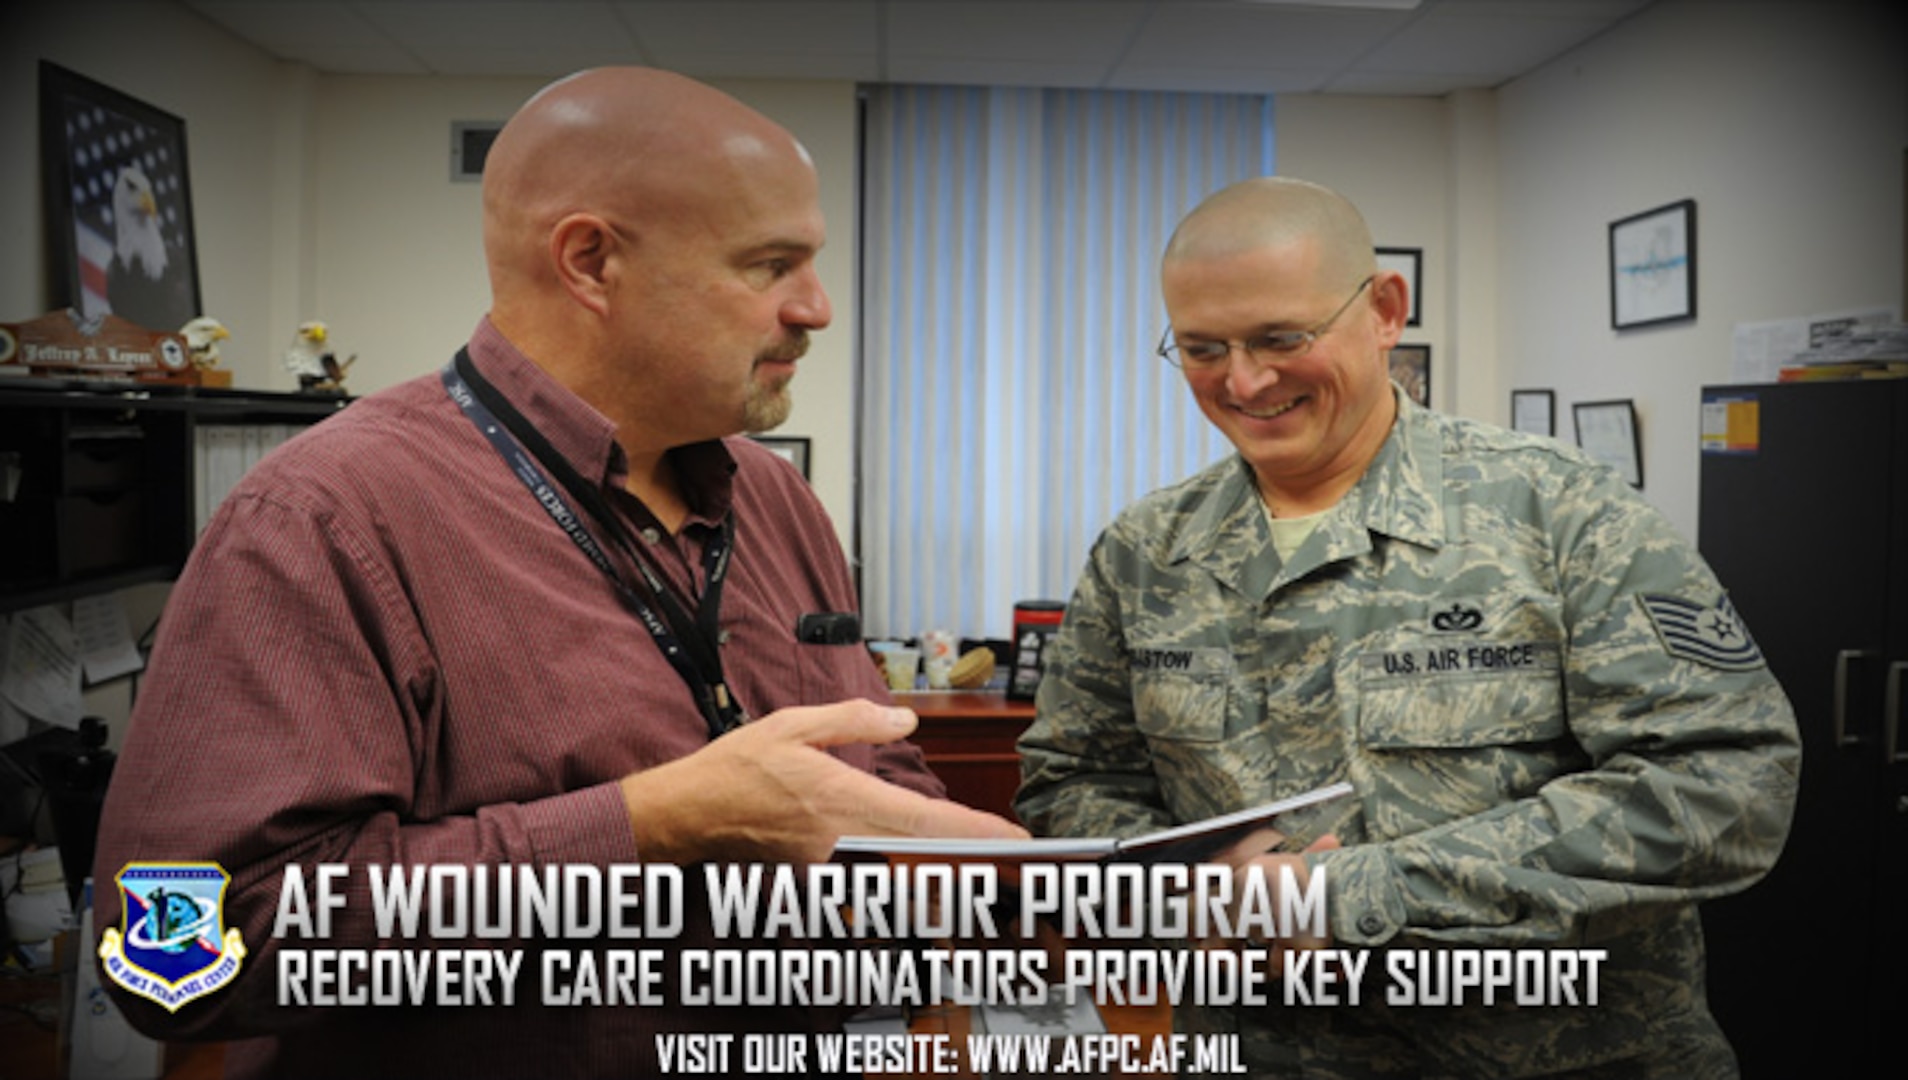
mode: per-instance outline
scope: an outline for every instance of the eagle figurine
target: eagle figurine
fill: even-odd
[[[230,338],[229,330],[217,319],[207,316],[200,316],[186,323],[180,332],[186,340],[189,355],[193,367],[199,370],[208,370],[217,366],[220,357],[218,342]]]
[[[300,391],[342,391],[346,372],[356,359],[355,355],[341,362],[325,346],[329,331],[323,322],[307,321],[299,326],[292,345],[284,357],[285,366],[298,378]]]
[[[115,252],[107,268],[107,301],[113,314],[151,330],[179,325],[180,319],[193,317],[195,304],[185,262],[167,249],[158,203],[150,180],[139,166],[129,164],[120,171],[111,194]]]

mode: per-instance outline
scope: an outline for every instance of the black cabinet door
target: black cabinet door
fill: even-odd
[[[1882,698],[1886,670],[1899,646],[1891,597],[1908,562],[1896,551],[1908,538],[1896,530],[1903,506],[1902,427],[1908,384],[1851,381],[1705,389],[1704,409],[1754,406],[1753,437],[1729,452],[1705,452],[1701,469],[1699,543],[1795,706],[1804,744],[1802,783],[1792,832],[1776,870],[1746,893],[1704,904],[1711,1005],[1737,1049],[1745,1078],[1860,1074],[1880,1051],[1882,1002],[1872,993],[1879,980],[1901,977],[1889,969],[1890,927],[1904,920],[1902,894],[1885,895],[1880,865],[1902,857],[1884,786]]]

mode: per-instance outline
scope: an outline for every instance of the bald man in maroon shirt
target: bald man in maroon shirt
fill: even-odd
[[[494,302],[465,347],[437,371],[358,401],[257,466],[220,509],[171,596],[104,814],[96,871],[99,926],[121,927],[126,868],[213,862],[231,876],[222,911],[247,950],[228,983],[172,1009],[126,989],[117,997],[139,1028],[170,1038],[226,1038],[229,1075],[632,1075],[657,1072],[660,1038],[672,1032],[812,1032],[839,1023],[837,1013],[791,1006],[728,1010],[667,1005],[553,1008],[538,1003],[537,951],[577,942],[380,940],[368,890],[372,868],[451,865],[474,868],[824,861],[841,834],[1023,837],[1010,822],[953,804],[908,742],[914,715],[891,706],[855,630],[853,585],[831,523],[799,473],[740,434],[780,424],[807,336],[832,318],[814,263],[825,237],[812,161],[790,133],[725,94],[665,72],[624,68],[587,71],[544,89],[505,126],[486,161],[483,224]],[[468,947],[527,950],[512,1005],[326,1006],[277,961],[290,950]],[[288,878],[314,884],[325,865],[346,866],[322,941],[285,913]],[[673,950],[717,946],[692,873],[682,929],[659,944]]]

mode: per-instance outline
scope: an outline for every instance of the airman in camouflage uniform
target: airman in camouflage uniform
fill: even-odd
[[[1186,373],[1203,406],[1241,449],[1231,458],[1127,508],[1098,541],[1047,659],[1036,721],[1023,738],[1019,816],[1039,835],[1134,835],[1350,780],[1356,792],[1301,828],[1304,840],[1333,833],[1344,847],[1301,856],[1326,872],[1335,948],[1560,947],[1606,949],[1597,1007],[1388,1007],[1381,956],[1373,955],[1359,1007],[1180,1008],[1182,1029],[1237,1032],[1254,1075],[1321,1077],[1727,1077],[1737,1072],[1731,1051],[1706,1008],[1698,901],[1744,888],[1771,867],[1787,835],[1800,757],[1792,710],[1708,567],[1662,517],[1611,470],[1566,445],[1420,409],[1383,378],[1384,356],[1403,322],[1402,288],[1369,269],[1369,237],[1356,222],[1348,282],[1325,257],[1298,260],[1317,288],[1250,272],[1242,246],[1187,255],[1247,279],[1258,297],[1300,296],[1319,315],[1359,276],[1370,273],[1371,310],[1312,333],[1289,362],[1258,363],[1263,328],[1291,325],[1276,304],[1233,324],[1175,291],[1170,248],[1165,293],[1181,343],[1209,331],[1225,350],[1216,371]],[[1358,437],[1281,430],[1282,410],[1350,413],[1361,394],[1373,401],[1377,439],[1297,544],[1281,556],[1272,530],[1285,505],[1307,509],[1306,453],[1357,446]],[[1257,181],[1220,195],[1255,213],[1338,196],[1294,181]],[[1258,236],[1256,243],[1316,248],[1334,237],[1301,209],[1298,236]],[[1247,336],[1245,365],[1220,333]]]

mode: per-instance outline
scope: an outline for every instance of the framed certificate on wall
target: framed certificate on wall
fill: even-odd
[[[1640,437],[1634,404],[1631,399],[1578,403],[1573,406],[1577,443],[1591,457],[1615,467],[1633,487],[1641,488],[1643,484],[1643,470]]]
[[[1555,436],[1554,392],[1547,389],[1528,389],[1511,391],[1511,427],[1516,431],[1548,436]]]

